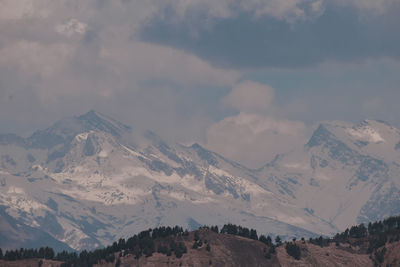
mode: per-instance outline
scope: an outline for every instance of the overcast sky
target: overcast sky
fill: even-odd
[[[400,127],[400,17],[400,1],[395,0],[124,0],[0,0],[0,132],[14,132],[24,135],[48,126],[63,117],[82,114],[93,108],[141,130],[152,129],[167,140],[186,143],[199,142],[211,149],[253,167],[266,163],[277,153],[283,153],[303,143],[309,137],[310,131],[321,120],[347,120],[355,123],[366,118],[381,119]]]

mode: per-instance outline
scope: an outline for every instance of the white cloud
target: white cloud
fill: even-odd
[[[87,94],[104,98],[125,90],[139,90],[142,84],[154,81],[163,81],[172,86],[230,86],[239,78],[239,72],[215,67],[198,57],[177,49],[137,41],[134,36],[141,23],[154,13],[157,5],[150,1],[147,5],[140,1],[121,1],[105,2],[100,7],[98,1],[90,0],[83,1],[73,0],[52,1],[46,0],[30,0],[12,1],[0,1],[0,20],[13,20],[8,24],[0,24],[0,29],[5,29],[0,39],[2,45],[0,49],[0,68],[13,69],[18,81],[14,80],[15,84],[27,84],[47,106],[48,101],[67,96],[81,96]],[[9,83],[14,83],[9,76]]]
[[[57,43],[59,44],[49,44],[45,46],[37,42],[20,40],[0,49],[0,68],[2,67],[13,68],[19,74],[21,79],[25,79],[28,81],[32,81],[32,79],[41,80],[51,77],[58,72],[62,72],[67,63],[68,59],[73,54],[72,47],[67,44]]]
[[[49,101],[55,101],[60,97],[68,96],[73,97],[78,97],[90,94],[93,97],[98,96],[104,98],[128,90],[146,90],[140,88],[142,84],[154,81],[165,81],[180,86],[229,86],[235,82],[239,75],[236,71],[225,70],[216,68],[197,57],[175,49],[141,42],[111,43],[106,43],[101,46],[98,52],[87,50],[93,48],[86,48],[74,43],[65,43],[61,42],[46,44],[30,41],[18,41],[0,49],[0,67],[14,68],[18,83],[25,82],[37,94],[43,105],[50,105]]]
[[[236,108],[240,113],[225,118],[220,121],[213,124],[207,129],[207,142],[206,147],[252,168],[257,168],[270,161],[278,154],[285,153],[300,145],[304,144],[306,132],[306,128],[303,122],[291,120],[283,119],[270,114],[277,108],[274,102],[274,89],[269,86],[249,81],[244,81],[234,86],[231,92],[222,99],[222,103],[226,106]]]
[[[43,2],[45,1],[39,0],[35,1],[31,0],[0,0],[0,20],[15,20],[19,19],[28,18],[46,17],[48,14],[48,9],[44,7]],[[40,9],[37,7],[43,7]]]
[[[152,129],[168,139],[179,140],[195,139],[205,136],[205,130],[212,120],[191,97],[193,91],[218,87],[231,87],[240,76],[240,72],[216,67],[196,56],[181,50],[164,46],[141,42],[135,35],[143,22],[158,12],[162,5],[159,1],[108,1],[86,0],[22,0],[4,1],[0,0],[0,92],[0,132],[16,132],[24,133],[47,126],[61,117],[83,113],[92,108],[101,110],[124,121],[138,129]]]
[[[153,80],[168,80],[178,84],[186,86],[197,85],[206,85],[229,86],[233,84],[239,76],[239,72],[231,70],[227,70],[214,67],[205,61],[195,56],[176,49],[158,45],[136,41],[126,41],[128,42],[108,43],[101,49],[101,58],[106,61],[108,66],[114,70],[119,75],[124,75],[133,78],[139,82],[143,82]]]
[[[64,23],[59,24],[55,27],[55,31],[61,34],[63,34],[69,37],[75,34],[83,34],[86,32],[87,28],[87,24],[83,23],[78,20],[73,18],[68,21]]]
[[[241,163],[253,168],[257,168],[272,160],[276,154],[285,153],[304,143],[305,135],[305,125],[300,121],[283,120],[267,116],[257,114],[241,113],[235,116],[228,117],[214,124],[208,129],[207,138],[207,147]]]
[[[323,0],[320,0],[312,2],[311,7],[312,12],[317,13],[319,13],[323,11],[324,9],[324,4]]]
[[[273,100],[274,96],[274,91],[272,87],[255,82],[251,81],[244,81],[234,86],[232,90],[228,95],[223,98],[222,103],[227,106],[235,108],[241,111],[251,112],[254,111],[266,111],[270,106]]]

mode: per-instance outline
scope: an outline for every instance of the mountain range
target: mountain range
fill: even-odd
[[[400,213],[400,130],[382,121],[366,120],[356,125],[337,121],[320,123],[303,147],[281,155],[257,169],[251,169],[211,151],[196,143],[190,146],[168,143],[151,131],[141,132],[96,111],[90,111],[83,115],[63,119],[46,129],[37,131],[25,139],[14,134],[0,134],[0,247],[5,248],[51,246],[56,249],[92,249],[109,244],[121,237],[125,237],[146,229],[163,225],[180,225],[192,230],[202,225],[222,225],[226,223],[233,223],[256,229],[260,233],[280,236],[284,238],[330,235],[342,231],[351,225],[377,220]]]

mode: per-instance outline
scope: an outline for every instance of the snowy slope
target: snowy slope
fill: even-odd
[[[400,212],[398,199],[400,166],[400,151],[395,148],[400,139],[400,131],[384,122],[369,120],[356,125],[343,122],[330,122],[319,125],[308,142],[303,149],[280,157],[274,162],[264,167],[261,172],[261,176],[274,176],[279,185],[276,189],[283,192],[288,201],[335,226],[339,231],[355,223],[377,220]]]
[[[63,119],[47,129],[36,132],[28,138],[24,139],[14,135],[0,135],[0,206],[4,206],[4,213],[18,223],[44,232],[75,249],[94,248],[151,227],[176,224],[193,229],[202,224],[219,225],[230,222],[255,228],[262,233],[272,233],[288,237],[294,237],[328,234],[341,230],[358,221],[373,220],[398,213],[398,193],[399,175],[400,137],[399,130],[385,123],[376,121],[365,121],[356,126],[340,122],[325,123],[320,125],[303,149],[279,156],[272,162],[257,170],[252,170],[208,150],[197,144],[190,146],[167,144],[153,132],[138,133],[128,126],[97,112],[91,111],[81,116]]]

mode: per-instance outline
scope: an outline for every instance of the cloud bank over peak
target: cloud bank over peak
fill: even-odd
[[[226,106],[235,108],[239,113],[225,118],[213,124],[208,128],[207,135],[207,146],[218,152],[246,165],[253,168],[257,168],[270,161],[278,154],[287,152],[295,148],[304,144],[306,133],[306,127],[304,123],[299,121],[285,119],[272,115],[273,109],[279,108],[274,101],[273,90],[270,86],[248,81],[244,81],[234,86],[231,92],[222,99],[222,103]]]
[[[247,166],[254,168],[258,168],[270,161],[278,154],[286,153],[304,144],[306,131],[304,123],[298,121],[294,121],[259,115],[259,114],[241,112],[235,116],[228,117],[219,122],[214,124],[208,129],[207,136],[207,146],[220,153]]]

